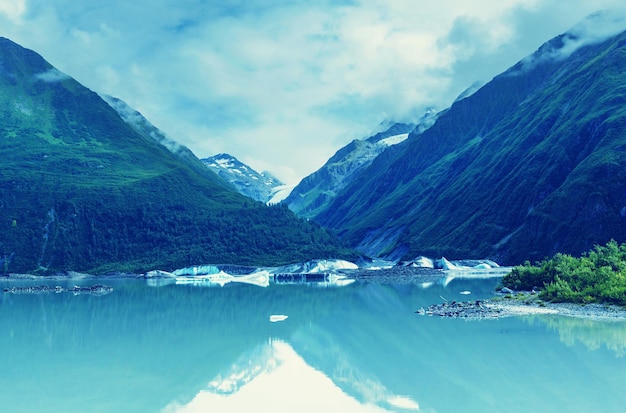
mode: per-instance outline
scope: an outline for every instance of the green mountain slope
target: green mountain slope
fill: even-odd
[[[578,254],[612,238],[622,241],[626,238],[626,80],[626,33],[602,42],[581,47],[571,54],[564,53],[578,39],[575,33],[568,33],[545,44],[532,56],[522,61],[465,99],[456,102],[427,130],[420,135],[413,134],[402,152],[384,153],[364,172],[317,218],[320,223],[336,229],[351,243],[367,253],[395,258],[411,258],[417,255],[444,255],[450,258],[492,258],[508,265],[538,259],[560,252]]]
[[[155,268],[170,269],[199,263],[278,264],[317,258],[350,255],[333,236],[318,226],[297,218],[285,207],[267,207],[240,195],[195,158],[173,153],[153,139],[122,120],[116,112],[96,94],[55,69],[40,56],[5,39],[0,38],[0,186],[0,272],[46,270],[105,271],[109,270],[142,271]]]

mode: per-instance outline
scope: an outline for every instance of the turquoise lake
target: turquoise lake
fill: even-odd
[[[626,405],[626,323],[569,318],[549,314],[476,321],[416,315],[418,308],[446,300],[473,300],[490,296],[498,280],[454,279],[446,284],[356,282],[347,286],[322,288],[318,285],[228,285],[208,288],[174,285],[151,287],[143,280],[106,281],[115,291],[105,296],[73,295],[69,293],[28,295],[2,293],[0,308],[0,412],[162,412],[166,413],[223,412],[623,412]],[[51,284],[72,287],[76,281],[65,281]]]

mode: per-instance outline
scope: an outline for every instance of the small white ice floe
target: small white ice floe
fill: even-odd
[[[464,290],[466,291],[461,291],[460,294],[463,295],[470,295],[471,293],[470,291]]]
[[[270,315],[269,320],[269,321],[274,323],[277,322],[283,321],[289,317],[286,315]]]

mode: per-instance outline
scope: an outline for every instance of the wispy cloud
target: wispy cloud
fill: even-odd
[[[522,59],[521,64],[520,71],[524,72],[535,67],[538,63],[547,61],[562,60],[567,58],[578,49],[584,46],[599,43],[626,30],[626,10],[616,10],[608,11],[607,10],[595,12],[577,24],[565,33],[560,40],[560,42],[552,47],[546,47],[533,54]],[[520,72],[515,71],[513,75]]]
[[[383,120],[407,121],[420,115],[427,106],[446,107],[460,93],[477,80],[487,81],[536,49],[541,43],[564,31],[598,7],[624,7],[621,0],[575,1],[562,5],[546,0],[503,0],[416,2],[412,0],[290,0],[231,0],[220,2],[193,0],[109,1],[29,0],[18,13],[0,3],[0,33],[44,55],[51,63],[95,91],[120,97],[177,140],[191,148],[199,157],[227,151],[258,169],[268,169],[284,181],[293,182],[321,166],[340,146],[373,130]]]
[[[53,68],[44,72],[36,74],[35,77],[38,79],[48,83],[54,83],[63,81],[72,78],[68,75],[54,68]]]
[[[602,10],[594,13],[576,25],[568,31],[565,40],[565,45],[561,48],[561,52],[559,58],[565,58],[582,46],[601,42],[626,30],[626,10],[614,10],[610,11]]]

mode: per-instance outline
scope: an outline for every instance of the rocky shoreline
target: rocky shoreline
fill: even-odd
[[[113,272],[100,275],[96,275],[72,271],[66,271],[58,273],[46,275],[42,275],[25,273],[11,273],[0,275],[0,280],[13,281],[39,281],[37,280],[54,281],[81,280],[92,280],[115,279],[137,279],[144,278],[144,274],[140,274],[117,272]]]
[[[461,302],[454,301],[431,305],[425,308],[421,308],[415,312],[425,316],[435,316],[447,318],[461,318],[471,320],[494,319],[506,317],[541,314],[548,314],[591,319],[606,320],[626,321],[626,308],[618,306],[605,304],[590,304],[554,303],[540,300],[537,294],[533,292],[516,292],[515,295],[499,293],[491,299]]]
[[[125,279],[138,279],[143,277],[139,274],[130,274],[118,272],[95,276],[95,275],[70,271],[44,276],[31,274],[15,273],[5,274],[0,276],[0,281],[9,281],[8,285],[3,288],[4,294],[21,295],[42,295],[68,293],[74,295],[80,295],[103,296],[113,292],[113,287],[104,283],[108,280]],[[66,282],[73,281],[83,284],[92,281],[93,285],[75,285],[72,287],[64,287],[57,285],[43,284],[53,282]],[[20,285],[21,282],[30,283]]]
[[[71,293],[74,295],[79,295],[83,294],[100,296],[109,294],[114,290],[111,286],[100,284],[96,284],[92,286],[75,286],[71,288],[64,288],[60,286],[37,285],[31,286],[22,286],[4,287],[4,293],[17,294],[42,294],[55,293],[57,294],[62,293]]]

